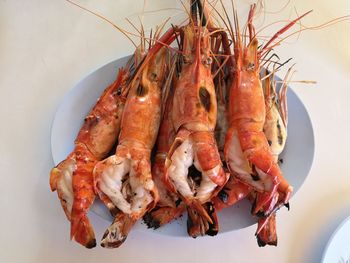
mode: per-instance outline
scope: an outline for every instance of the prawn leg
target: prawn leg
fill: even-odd
[[[259,217],[258,224],[258,231],[256,235],[259,247],[263,247],[267,245],[277,246],[277,242],[276,223],[276,215],[275,213],[268,217],[260,218]]]

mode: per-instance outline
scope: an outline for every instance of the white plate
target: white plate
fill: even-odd
[[[113,82],[116,76],[117,69],[126,63],[128,57],[124,57],[110,63],[96,70],[83,79],[67,93],[62,102],[59,106],[52,125],[51,140],[52,155],[55,165],[64,159],[74,148],[74,140],[82,124],[85,117],[107,85]],[[288,137],[285,149],[281,156],[284,160],[281,168],[286,178],[294,188],[296,192],[301,186],[307,176],[313,162],[314,150],[314,138],[312,126],[308,113],[304,106],[293,90],[289,88],[287,96],[288,100],[289,116]],[[220,226],[220,232],[225,232],[248,227],[256,222],[250,214],[250,204],[244,200],[236,205],[222,211],[218,213]],[[186,227],[186,215],[170,224],[154,231],[168,235],[179,236],[187,236]],[[97,200],[91,210],[106,219],[112,221],[107,209]],[[147,227],[140,222],[136,227],[143,230]],[[291,202],[291,209],[293,209],[293,202]]]
[[[322,263],[328,263],[332,262],[341,263],[350,263],[350,216],[340,224],[332,235],[330,239],[327,244],[326,249],[323,254]]]

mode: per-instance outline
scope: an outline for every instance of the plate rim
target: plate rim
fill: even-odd
[[[334,240],[334,239],[341,229],[348,223],[350,223],[350,216],[347,216],[346,218],[341,221],[341,222],[336,228],[333,232],[328,240],[324,250],[323,251],[322,257],[321,259],[321,263],[326,263],[325,260],[325,258],[329,249],[330,246]]]

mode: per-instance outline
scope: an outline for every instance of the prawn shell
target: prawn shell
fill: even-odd
[[[149,63],[143,70],[140,80],[132,82],[132,86],[129,93],[122,117],[121,128],[119,139],[119,143],[125,145],[138,145],[139,147],[151,150],[155,143],[157,136],[160,123],[161,111],[161,88],[164,77],[166,64],[165,63],[166,54],[165,53],[166,49],[162,48],[159,52]]]
[[[96,104],[85,119],[76,139],[75,144],[83,143],[94,156],[96,160],[100,160],[106,157],[116,143],[120,129],[122,112],[123,112],[125,102],[125,98],[121,96],[120,92],[121,88],[125,85],[129,75],[124,68],[119,70],[117,78],[111,85],[106,88],[104,92],[98,100]]]
[[[181,126],[185,126],[188,129],[194,131],[214,131],[217,119],[217,103],[214,84],[211,72],[211,59],[209,53],[209,42],[208,33],[205,28],[201,28],[202,32],[193,32],[193,30],[186,30],[192,27],[192,25],[185,27],[184,34],[185,43],[189,42],[187,47],[185,44],[184,54],[191,53],[184,58],[190,61],[184,64],[180,74],[179,81],[177,81],[174,94],[172,114],[172,119],[175,131],[178,131]]]

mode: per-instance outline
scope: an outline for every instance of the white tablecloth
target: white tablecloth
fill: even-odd
[[[290,39],[277,50],[281,58],[293,57],[298,71],[293,78],[297,80],[317,80],[317,85],[293,84],[293,88],[307,107],[314,127],[316,151],[313,166],[304,184],[292,200],[290,211],[280,210],[278,218],[278,247],[259,248],[254,237],[255,226],[214,237],[192,238],[177,238],[136,231],[132,231],[124,245],[118,249],[108,250],[98,247],[92,250],[88,250],[69,240],[69,225],[59,204],[56,193],[51,193],[49,187],[49,172],[53,164],[50,147],[50,128],[55,112],[65,93],[79,80],[95,69],[115,59],[133,51],[133,47],[124,36],[108,24],[62,0],[34,0],[30,1],[2,0],[0,4],[0,82],[1,100],[0,157],[1,178],[0,189],[1,232],[0,239],[0,262],[206,262],[319,262],[328,239],[339,223],[350,214],[350,180],[349,155],[350,143],[348,137],[350,129],[350,21],[343,22],[321,30],[304,31],[298,39]],[[266,14],[265,23],[297,16],[295,10],[300,14],[310,9],[315,9],[303,22],[306,26],[316,25],[342,15],[350,14],[350,4],[348,0],[325,1],[309,1],[295,0],[282,11],[276,14]],[[103,1],[80,1],[83,5],[99,12],[121,25],[126,25],[122,18],[142,11],[142,1]],[[147,1],[147,10],[152,10],[182,5],[173,1],[154,1]],[[99,238],[109,223],[91,213],[90,217]],[[166,11],[158,11],[156,20],[154,14],[145,14],[144,23],[160,22],[166,15]],[[277,11],[285,4],[275,0],[265,2],[266,11]]]

